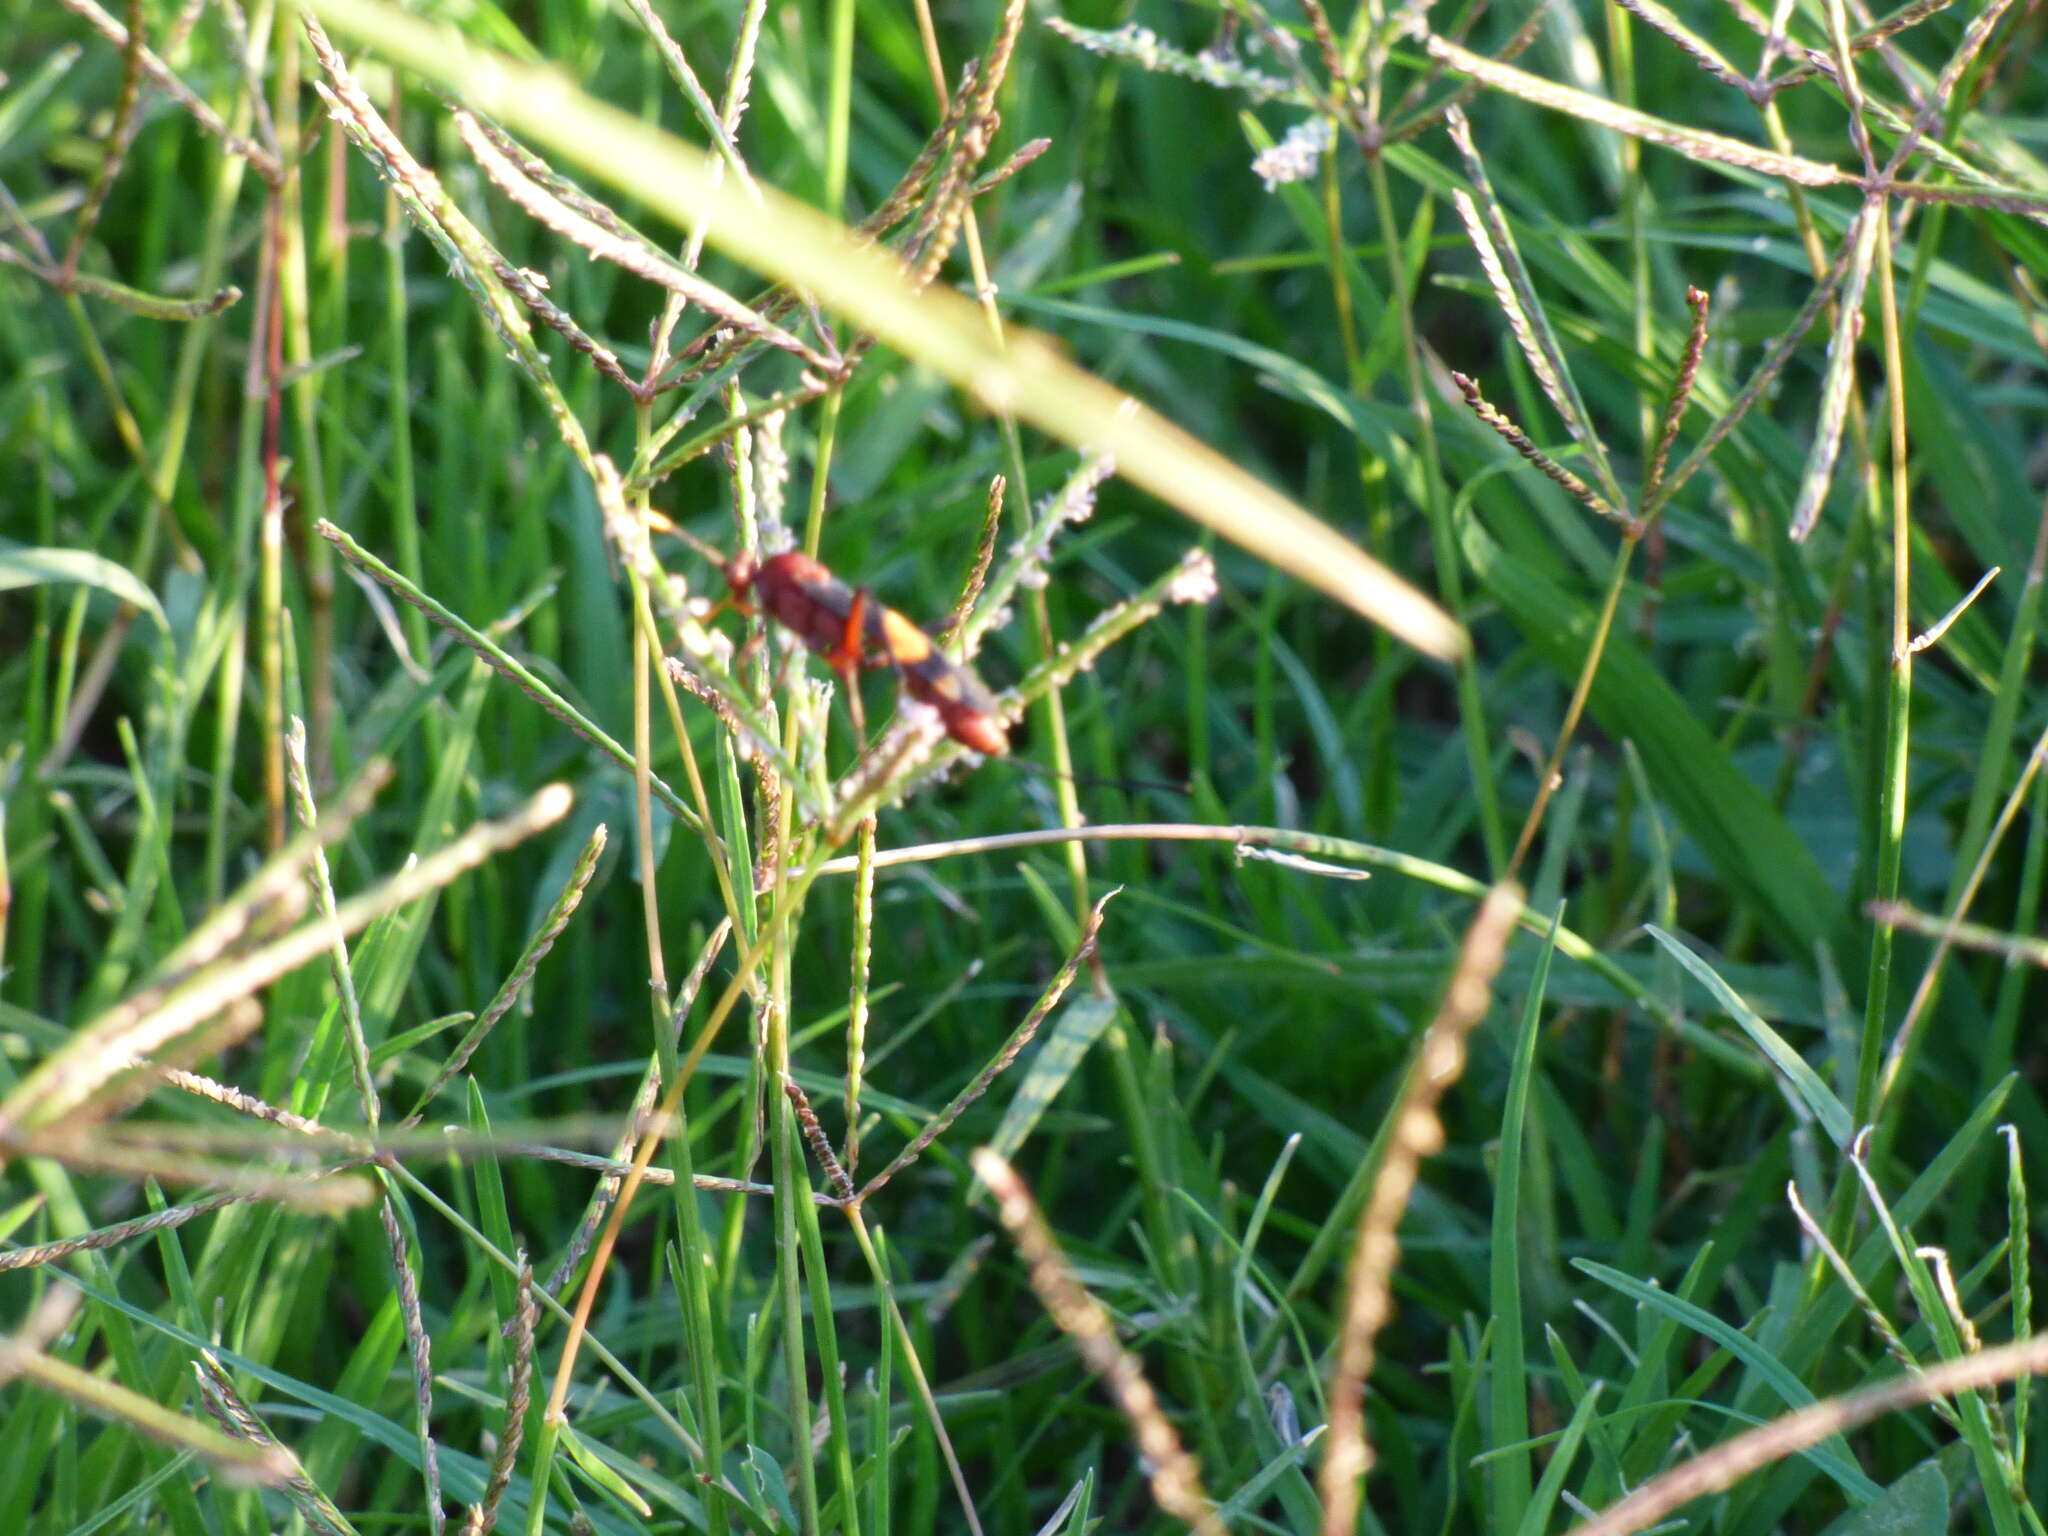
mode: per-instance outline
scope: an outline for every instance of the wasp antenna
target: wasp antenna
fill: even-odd
[[[723,569],[727,563],[726,555],[713,545],[695,535],[666,515],[650,510],[648,515],[650,524],[662,532],[673,535],[691,548],[702,557]]]

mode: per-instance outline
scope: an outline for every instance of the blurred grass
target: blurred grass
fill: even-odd
[[[532,222],[476,169],[434,84],[546,146],[552,129],[586,137],[560,169],[673,251],[715,204],[703,274],[742,299],[801,272],[839,305],[842,340],[864,321],[888,341],[781,429],[791,526],[820,509],[820,553],[911,617],[937,624],[973,560],[991,475],[1009,476],[1008,537],[1075,456],[1030,424],[1090,424],[1069,363],[1171,421],[1429,594],[1472,639],[1451,666],[1423,658],[1260,559],[1214,544],[1221,596],[1171,610],[1035,703],[1018,754],[1083,776],[1070,786],[996,761],[882,812],[879,848],[1090,822],[1277,827],[1305,864],[1230,858],[1223,841],[1048,843],[884,868],[859,880],[805,874],[831,852],[686,692],[673,730],[650,638],[669,639],[654,577],[621,559],[604,496],[558,427],[622,466],[643,463],[665,405],[643,410],[547,330],[534,333],[551,400],[310,94],[319,72],[287,9],[247,16],[261,99],[235,60],[238,12],[137,6],[150,41],[236,134],[272,142],[298,178],[277,187],[145,84],[118,174],[91,216],[123,98],[124,53],[64,7],[0,0],[0,241],[60,265],[84,222],[72,290],[0,262],[0,1096],[161,973],[261,867],[296,715],[311,733],[308,789],[329,810],[375,757],[393,780],[326,852],[333,897],[357,897],[557,779],[576,806],[562,823],[380,919],[263,992],[260,1023],[197,1064],[273,1104],[357,1138],[343,1146],[162,1085],[67,1141],[8,1142],[0,1234],[17,1251],[105,1232],[104,1246],[0,1258],[0,1317],[55,1368],[0,1386],[0,1529],[430,1530],[482,1498],[524,1356],[517,1254],[530,1255],[540,1301],[525,1436],[498,1520],[505,1529],[1165,1529],[1126,1424],[1048,1320],[966,1164],[993,1139],[1031,1185],[1083,1280],[1140,1359],[1232,1529],[1309,1530],[1345,1268],[1394,1103],[1475,896],[1506,871],[1616,582],[1566,774],[1519,875],[1530,907],[1400,1231],[1394,1316],[1370,1382],[1365,1529],[1557,1530],[1675,1459],[1800,1404],[1895,1374],[1887,1344],[1822,1257],[1823,1231],[1897,1327],[1899,1351],[1930,1362],[2027,1331],[2030,1188],[2041,1188],[2039,982],[1996,957],[1952,952],[1881,1103],[1877,1072],[1934,949],[1902,932],[1888,951],[1865,913],[1873,897],[1951,912],[2044,723],[2035,659],[2043,528],[2041,225],[1992,208],[1918,206],[1876,253],[1839,466],[1810,540],[1785,534],[1812,493],[1830,317],[1792,340],[1784,373],[1685,482],[1623,568],[1616,535],[1460,402],[1459,370],[1562,465],[1601,480],[1551,400],[1583,413],[1622,496],[1644,507],[1645,468],[1689,328],[1688,286],[1710,295],[1711,330],[1672,458],[1681,465],[1814,292],[1863,200],[1786,186],[1482,92],[1468,104],[1484,187],[1437,127],[1369,158],[1345,139],[1310,178],[1267,192],[1249,169],[1306,114],[1077,48],[1034,12],[1011,65],[990,166],[1039,136],[1045,155],[974,202],[975,237],[1005,322],[1049,336],[1044,415],[954,388],[996,351],[968,301],[919,301],[818,236],[819,217],[696,200],[659,132],[708,141],[630,8],[554,0],[433,12],[408,31],[366,6],[343,37],[368,96],[477,229],[636,373],[663,299]],[[660,12],[722,106],[735,37],[760,23],[751,107],[736,138],[761,186],[856,221],[880,202],[940,119],[915,10],[702,5]],[[2039,1532],[2044,1483],[2010,1391],[1879,1421],[1691,1507],[1726,1531],[1878,1531],[1904,1506],[1959,1529]],[[1811,82],[1759,109],[1652,31],[1590,4],[1552,6],[1517,68],[1699,129],[1853,168],[1841,96]],[[671,1080],[738,957],[760,965],[653,1165],[751,1184],[632,1204],[567,1384],[565,1425],[542,1423],[598,1171],[531,1154],[535,1144],[630,1156],[629,1112],[657,1069]],[[978,660],[999,689],[1173,567],[1192,537],[1141,490],[1112,479]],[[786,1071],[841,1146],[849,1021],[859,1021],[866,1176],[967,1086],[1044,991],[1111,885],[1097,960],[1011,1076],[858,1219],[810,1197],[829,1188],[783,1092]],[[2038,156],[2047,84],[2039,9],[2010,14],[1933,135],[2026,191],[2048,186]],[[532,982],[430,1109],[429,1136],[393,1138],[369,1208],[320,1215],[267,1200],[185,1211],[226,1175],[300,1178],[355,1154],[433,1082],[465,1014],[530,968]],[[307,1487],[256,1490],[52,1381],[84,1374],[197,1421],[202,1350],[296,1461]],[[766,428],[675,475],[654,504],[728,547],[733,513],[776,493]],[[1561,397],[1519,347],[1452,199],[1491,196],[1570,375]],[[2046,811],[2037,782],[1992,848],[1970,912],[1996,929],[2039,933]],[[321,515],[538,680],[526,691],[326,561]],[[1930,90],[1971,18],[1944,14],[1859,54],[1862,91]],[[853,759],[844,707],[777,694],[786,757],[842,771]],[[1291,11],[1239,16],[1234,57],[1317,80],[1314,29]],[[1192,10],[1071,13],[1194,53],[1216,20]],[[556,70],[626,121],[487,75],[483,49]],[[521,965],[600,823],[609,830],[581,903],[537,967]],[[935,18],[947,84],[997,30],[997,7]],[[1333,26],[1400,91],[1426,67],[1415,41]],[[797,384],[775,362],[704,402],[703,427]],[[2002,574],[1935,646],[1893,664],[1992,564]],[[1874,1120],[1867,1191],[1830,1113]],[[1756,39],[1720,13],[1695,25],[1746,66]],[[701,954],[703,1003],[670,1028],[668,1003]],[[1950,1315],[1922,1244],[1945,1247],[1963,1318]],[[77,1311],[39,1338],[36,1303],[75,1288]],[[717,592],[702,560],[659,543],[690,590]],[[535,700],[558,697],[617,745],[569,730]],[[1831,7],[1800,9],[1802,45],[1826,50]],[[1479,21],[1474,49],[1505,45],[1520,17]],[[655,778],[723,841],[670,816]],[[180,319],[156,300],[240,300]]]

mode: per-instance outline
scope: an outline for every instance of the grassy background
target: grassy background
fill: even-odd
[[[568,1401],[567,1441],[539,1423],[563,1325],[542,1317],[528,1436],[500,1523],[607,1531],[967,1528],[915,1387],[913,1349],[983,1529],[1162,1528],[1129,1425],[1091,1381],[972,1192],[968,1151],[1038,1091],[1055,1094],[1013,1155],[1083,1277],[1144,1363],[1231,1527],[1308,1530],[1346,1257],[1421,1030],[1438,1007],[1477,890],[1505,873],[1617,569],[1618,534],[1489,433],[1458,400],[1449,369],[1592,478],[1526,363],[1451,197],[1475,184],[1439,125],[1372,157],[1345,138],[1315,178],[1269,192],[1250,157],[1308,114],[1085,51],[1028,20],[1002,98],[994,161],[1040,135],[1050,148],[976,206],[980,239],[1010,321],[1129,390],[1437,596],[1472,638],[1454,669],[1227,543],[1219,597],[1168,611],[1030,714],[1016,755],[1071,767],[1089,821],[1270,825],[1370,845],[1324,859],[1378,864],[1373,880],[1232,857],[1229,841],[1057,845],[912,863],[881,873],[870,910],[826,876],[687,1099],[689,1166],[773,1191],[633,1206]],[[1513,946],[1423,1169],[1367,1400],[1369,1529],[1534,1532],[1603,1506],[1680,1457],[1798,1405],[1896,1373],[1884,1340],[1800,1233],[1787,1182],[1853,1258],[1899,1349],[1926,1363],[2026,1332],[2027,1211],[2043,1126],[2027,966],[1959,951],[1949,957],[1898,1077],[1880,1101],[1877,1072],[1934,951],[1917,936],[1888,945],[1867,903],[1951,911],[1989,844],[1970,912],[2001,931],[2038,931],[2045,808],[2029,789],[2008,825],[1995,819],[2042,726],[2035,662],[2047,242],[2020,213],[1919,208],[1873,278],[1834,494],[1802,545],[1787,530],[1828,417],[1829,319],[1661,513],[1620,588],[1562,785],[1520,871],[1539,931],[1557,911],[1581,944]],[[323,804],[375,755],[393,781],[328,854],[344,900],[556,779],[577,796],[563,822],[371,925],[349,951],[361,1036],[389,1127],[519,961],[601,822],[610,837],[576,915],[425,1125],[607,1153],[650,1059],[648,914],[671,988],[726,911],[702,841],[664,812],[643,851],[634,781],[410,609],[386,621],[311,527],[320,516],[412,574],[673,785],[684,761],[659,701],[636,700],[632,586],[609,544],[597,491],[448,264],[404,224],[291,69],[318,73],[287,19],[257,9],[266,128],[209,6],[174,49],[181,76],[243,132],[275,129],[298,194],[278,197],[183,110],[145,95],[76,268],[149,294],[244,298],[210,318],[170,320],[0,264],[0,789],[5,789],[0,1084],[22,1081],[168,957],[259,865],[281,714],[309,716]],[[394,1142],[373,1205],[310,1213],[268,1199],[4,1273],[8,1321],[83,1380],[38,1367],[0,1391],[0,1528],[55,1531],[433,1528],[479,1497],[524,1352],[503,1333],[522,1249],[545,1281],[584,1217],[595,1175],[433,1134]],[[1802,230],[1833,260],[1859,201],[1672,153],[1493,91],[1470,102],[1472,134],[1616,477],[1633,498],[1689,324],[1684,294],[1713,300],[1683,457],[1815,292]],[[884,349],[848,385],[791,417],[790,522],[799,528],[832,433],[821,553],[919,619],[943,615],[972,560],[990,476],[1011,476],[1011,524],[1073,471],[1071,445],[1021,431]],[[741,140],[760,183],[857,219],[892,186],[938,120],[909,8],[793,4],[768,13]],[[1779,1462],[1691,1511],[1725,1531],[2042,1528],[2011,1391],[1915,1411]],[[15,1248],[71,1239],[204,1194],[228,1175],[294,1177],[293,1132],[166,1088],[72,1142],[11,1144],[0,1221]],[[63,258],[107,164],[124,55],[64,8],[0,0],[0,177],[12,250],[36,260],[29,225]],[[1084,970],[1046,1044],[873,1201],[866,1252],[837,1212],[818,1210],[770,1069],[786,1053],[836,1140],[851,952],[871,921],[870,1173],[988,1064],[1112,885],[1098,969]],[[1519,65],[1711,131],[1853,167],[1840,92],[1809,83],[1771,119],[1615,11],[1561,4]],[[364,86],[486,235],[634,367],[660,295],[532,223],[490,187],[454,134],[444,100],[365,51]],[[997,687],[1210,536],[1113,479],[983,656]],[[302,1115],[360,1130],[367,1113],[350,1063],[350,1017],[331,965],[297,968],[264,993],[261,1027],[204,1069]],[[552,63],[597,98],[702,142],[646,35],[622,6],[445,7],[478,45]],[[2006,19],[1935,135],[2011,187],[2047,186],[2039,9]],[[305,1487],[260,1493],[152,1436],[115,1385],[195,1420],[209,1348],[233,1389],[296,1455]],[[881,818],[882,848],[1059,825],[1062,782],[996,761]],[[541,332],[562,397],[598,450],[628,463],[646,427],[620,389]],[[1878,103],[1929,89],[1969,18],[1943,15],[1858,67]],[[1897,532],[1905,528],[1910,633],[1997,564],[2005,573],[1910,671],[1892,665]],[[728,546],[735,478],[719,456],[686,467],[654,504]],[[740,22],[732,5],[664,11],[715,96]],[[683,705],[722,815],[759,814],[708,711]],[[1191,52],[1214,40],[1208,8],[1075,13],[1088,26],[1134,19]],[[663,243],[684,238],[621,161],[590,188]],[[974,3],[936,15],[947,74],[979,55],[995,9]],[[289,280],[278,358],[262,337],[264,250],[282,229]],[[284,498],[280,587],[266,589],[262,510],[274,470]],[[1961,1297],[1953,1317],[1912,1243],[1947,1249]],[[1907,500],[1895,505],[1887,414],[1903,390]],[[1383,63],[1390,100],[1425,75],[1414,38]],[[92,552],[112,566],[32,567],[16,546]],[[1846,1155],[1844,1128],[1875,1124],[1868,1189]],[[77,1282],[77,1310],[38,1333],[37,1300]],[[761,282],[713,248],[703,270],[733,294]],[[1713,40],[1747,68],[1756,40],[1717,12]],[[660,554],[696,591],[719,584],[697,556]],[[1799,8],[1795,33],[1825,47],[1826,7]],[[265,369],[284,371],[274,440],[263,411]],[[1643,925],[1704,958],[1717,994]],[[266,624],[279,613],[275,688],[265,681]]]

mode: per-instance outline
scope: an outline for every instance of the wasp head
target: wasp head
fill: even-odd
[[[736,598],[744,598],[754,582],[760,568],[760,561],[753,555],[743,552],[734,555],[723,565],[723,575]]]

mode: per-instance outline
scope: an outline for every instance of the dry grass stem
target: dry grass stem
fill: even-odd
[[[345,1172],[368,1161],[360,1156],[310,1170],[279,1172],[197,1156],[176,1145],[157,1140],[150,1126],[118,1137],[102,1126],[72,1131],[39,1131],[23,1137],[12,1149],[23,1156],[49,1158],[75,1172],[95,1172],[126,1180],[213,1186],[247,1200],[269,1200],[306,1215],[335,1215],[365,1204],[376,1191],[370,1181]]]
[[[1921,1374],[1822,1401],[1737,1436],[1654,1479],[1594,1519],[1574,1528],[1569,1536],[1627,1536],[1662,1521],[1691,1501],[1730,1488],[1752,1473],[1871,1420],[1942,1397],[2048,1371],[2048,1333],[1926,1368]]]
[[[1492,888],[1469,926],[1442,1003],[1424,1035],[1400,1096],[1390,1110],[1395,1127],[1358,1224],[1346,1284],[1341,1328],[1329,1388],[1329,1418],[1319,1479],[1323,1536],[1349,1536],[1355,1526],[1364,1477],[1373,1461],[1363,1413],[1365,1386],[1374,1362],[1376,1337],[1392,1314],[1392,1278],[1399,1256],[1398,1228],[1424,1160],[1442,1148],[1444,1136],[1437,1106],[1464,1069],[1466,1038],[1484,1017],[1491,1003],[1491,986],[1524,908],[1519,890],[1509,883]]]
[[[874,861],[877,870],[1076,841],[1223,842],[1246,848],[1273,847],[1322,859],[1344,860],[1381,869],[1476,900],[1486,897],[1489,889],[1483,882],[1450,868],[1407,854],[1352,840],[1331,838],[1287,828],[1179,823],[1132,823],[1048,828],[878,850]],[[1632,983],[1598,946],[1570,927],[1560,926],[1554,931],[1558,952],[1589,968],[1666,1022],[1673,1021],[1650,992]],[[1541,937],[1552,933],[1551,919],[1523,907],[1518,920],[1524,929]],[[819,868],[820,875],[844,875],[857,869],[853,856],[827,859]]]
[[[353,827],[391,777],[391,765],[386,759],[372,759],[336,797],[316,825],[299,832],[236,891],[224,899],[161,963],[147,987],[123,1005],[140,1012],[154,1005],[153,998],[256,935],[266,937],[298,920],[310,896],[309,874],[315,850],[333,845]]]
[[[18,1350],[42,1351],[61,1339],[77,1318],[82,1301],[81,1292],[73,1285],[60,1283],[44,1289],[33,1301],[15,1334],[5,1342]],[[16,1373],[10,1368],[11,1357],[0,1351],[0,1386],[10,1382]]]
[[[1031,1286],[1055,1324],[1071,1339],[1086,1364],[1100,1376],[1130,1425],[1149,1467],[1153,1494],[1160,1507],[1201,1536],[1225,1536],[1226,1530],[1202,1486],[1199,1465],[1168,1420],[1138,1358],[1121,1346],[1109,1315],[1073,1272],[1025,1185],[1005,1160],[989,1148],[978,1148],[971,1158],[977,1175],[996,1197],[999,1217],[1028,1266]]]
[[[186,1062],[198,1061],[227,1051],[256,1032],[264,1018],[263,1008],[252,998],[240,998],[223,1010],[220,1015],[184,1036],[153,1059],[133,1058],[119,1064],[93,1092],[90,1103],[64,1120],[24,1136],[21,1145],[24,1152],[35,1146],[90,1146],[94,1127],[139,1105]],[[231,1091],[189,1073],[200,1094],[226,1104]],[[158,1124],[143,1133],[145,1137],[182,1135],[183,1129]]]

